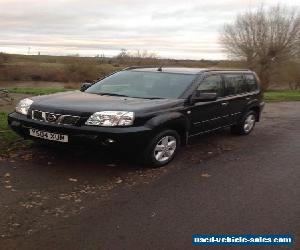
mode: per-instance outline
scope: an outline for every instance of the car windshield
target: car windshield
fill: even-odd
[[[177,98],[183,93],[192,82],[196,75],[188,74],[167,73],[161,72],[153,72],[131,71],[120,71],[106,78],[101,80],[88,88],[85,92],[98,94],[122,96],[142,98],[168,98],[172,99]]]

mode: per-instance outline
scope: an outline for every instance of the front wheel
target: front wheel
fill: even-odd
[[[178,133],[176,131],[172,130],[164,130],[154,137],[149,144],[145,152],[144,156],[146,164],[148,164],[155,167],[159,167],[165,165],[171,161],[174,157],[178,150],[180,146],[180,137]]]
[[[248,111],[238,124],[231,126],[231,132],[234,134],[242,135],[246,135],[251,133],[255,126],[256,118],[256,113],[253,111]]]

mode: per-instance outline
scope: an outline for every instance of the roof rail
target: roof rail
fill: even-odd
[[[160,68],[157,66],[129,66],[131,67],[127,67],[121,70],[124,71],[133,69],[146,68]]]
[[[138,68],[140,67],[134,66],[129,66],[131,67],[127,67],[123,69],[121,70],[124,71],[132,69]]]
[[[226,68],[208,68],[203,71],[252,71],[249,69],[238,69],[234,68],[236,69]]]

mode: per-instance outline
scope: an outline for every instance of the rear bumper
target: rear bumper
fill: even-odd
[[[55,133],[68,135],[69,139],[69,143],[74,144],[80,144],[84,143],[89,144],[95,144],[108,146],[108,145],[112,146],[133,147],[141,147],[146,146],[147,142],[151,139],[152,135],[152,129],[143,126],[135,127],[107,127],[85,126],[79,126],[81,127],[66,125],[61,125],[43,122],[35,120],[30,119],[25,116],[15,112],[8,114],[8,124],[13,130],[24,138],[33,139],[44,140],[30,136],[29,129],[32,128],[44,131]],[[108,142],[110,138],[110,142]]]

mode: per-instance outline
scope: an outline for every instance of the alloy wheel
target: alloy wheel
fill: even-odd
[[[177,146],[177,141],[175,137],[173,136],[168,135],[161,138],[156,145],[154,149],[154,156],[157,161],[162,162],[168,161],[174,154]]]
[[[253,128],[255,124],[255,116],[254,114],[250,114],[250,115],[246,117],[244,124],[244,131],[247,133],[249,133]]]

